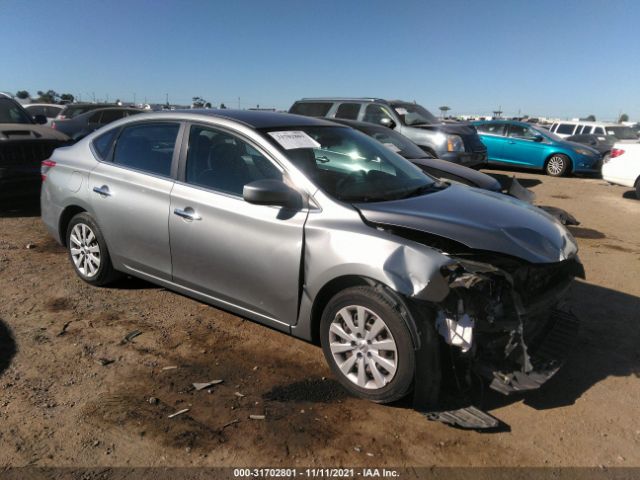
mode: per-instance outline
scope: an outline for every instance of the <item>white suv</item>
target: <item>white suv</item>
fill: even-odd
[[[589,134],[615,137],[615,142],[633,143],[639,140],[637,133],[630,127],[620,124],[602,122],[580,121],[559,121],[552,124],[549,130],[558,136],[564,138],[574,135],[582,135]]]

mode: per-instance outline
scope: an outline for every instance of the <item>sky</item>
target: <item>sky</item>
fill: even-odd
[[[448,105],[452,114],[489,114],[500,107],[508,116],[523,114],[571,118],[594,114],[599,120],[614,119],[626,112],[632,120],[640,120],[640,33],[640,1],[636,0],[326,0],[153,0],[0,0],[0,43],[3,47],[0,68],[0,92],[49,90],[72,94],[84,100],[96,99],[163,103],[168,95],[170,103],[189,104],[194,95],[235,108],[270,107],[287,110],[299,97],[368,96],[416,101],[437,114],[439,106]]]

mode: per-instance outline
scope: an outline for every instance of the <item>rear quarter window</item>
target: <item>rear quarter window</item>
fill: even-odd
[[[315,117],[324,117],[328,112],[332,106],[334,102],[296,102],[290,109],[289,113]]]
[[[357,120],[358,115],[360,108],[360,104],[356,103],[342,103],[338,108],[336,112],[335,117],[344,119]]]
[[[111,146],[116,135],[117,129],[112,129],[97,137],[93,142],[93,148],[100,160],[106,160],[108,156]]]

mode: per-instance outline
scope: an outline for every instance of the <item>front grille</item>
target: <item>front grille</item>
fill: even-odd
[[[48,159],[51,155],[54,149],[62,145],[61,141],[51,140],[22,140],[20,141],[4,141],[0,142],[0,167],[7,168],[5,167],[19,166],[17,167],[35,166],[39,167],[41,161]]]

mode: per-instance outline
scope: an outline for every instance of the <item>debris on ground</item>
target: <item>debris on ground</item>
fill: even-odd
[[[134,330],[126,335],[123,339],[121,343],[124,344],[131,342],[132,340],[142,334],[142,331],[138,330]]]
[[[57,335],[57,336],[61,336],[65,335],[68,327],[72,322],[71,321],[67,321],[63,326],[61,330]]]
[[[208,382],[202,383],[194,383],[192,384],[196,391],[198,391],[209,388],[210,387],[221,383],[224,381],[221,379],[216,379],[218,380],[213,380]]]
[[[231,421],[222,426],[222,429],[226,428],[232,425],[239,423],[239,419],[235,419]]]
[[[251,414],[253,415],[249,415],[249,418],[253,420],[263,420],[267,417],[264,415],[259,415]]]
[[[168,418],[170,419],[176,417],[185,413],[189,411],[190,409],[188,408],[186,408],[169,415]]]
[[[104,358],[100,358],[96,360],[96,363],[102,366],[105,366],[111,364],[115,362],[115,360],[111,359]]]
[[[32,249],[36,248],[36,244],[29,243],[26,245],[26,249]]]
[[[236,391],[235,393],[234,391],[234,395],[240,398],[242,398],[246,396],[247,395],[245,395],[241,393]]]
[[[155,397],[149,397],[148,402],[149,404],[156,405],[159,403],[159,399]]]
[[[165,371],[177,369],[179,367],[176,365],[172,365],[170,366],[166,366],[162,368],[162,371]]]

